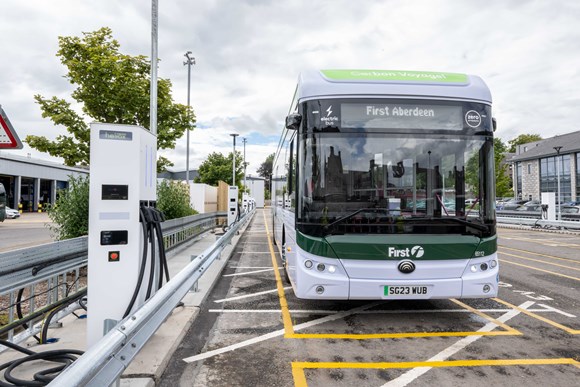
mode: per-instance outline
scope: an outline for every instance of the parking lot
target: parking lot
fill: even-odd
[[[501,287],[498,298],[483,300],[367,301],[312,301],[296,299],[289,285],[284,282],[278,253],[269,236],[269,210],[257,213],[212,293],[174,356],[161,381],[162,386],[184,385],[329,386],[395,386],[444,385],[450,386],[531,385],[570,386],[580,381],[580,302],[577,297],[580,278],[580,236],[576,235],[503,228],[499,228],[499,247]]]

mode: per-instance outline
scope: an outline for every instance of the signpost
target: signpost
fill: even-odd
[[[22,149],[23,146],[17,134],[0,104],[0,149]]]

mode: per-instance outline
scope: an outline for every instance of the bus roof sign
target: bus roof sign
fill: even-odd
[[[0,104],[0,149],[22,149],[23,145],[20,140],[17,134]]]
[[[469,84],[469,79],[466,74],[438,72],[412,71],[390,70],[321,70],[322,75],[327,79],[331,81],[346,82],[360,81],[367,82],[406,82],[429,83],[462,84]]]

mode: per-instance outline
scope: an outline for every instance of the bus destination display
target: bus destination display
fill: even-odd
[[[346,128],[382,128],[405,129],[428,129],[463,130],[463,123],[462,110],[461,106],[428,105],[408,104],[379,104],[357,103],[345,103],[341,105],[341,127]]]

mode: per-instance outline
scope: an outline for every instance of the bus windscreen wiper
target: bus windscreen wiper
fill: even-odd
[[[462,224],[476,229],[480,231],[488,232],[490,230],[488,225],[472,222],[464,219],[453,217],[418,217],[414,218],[404,218],[405,222],[412,221],[448,221]]]
[[[345,221],[362,212],[368,211],[369,212],[383,212],[388,213],[390,209],[384,208],[361,208],[345,216],[344,216],[329,224],[324,226],[324,230],[326,234],[330,234],[335,226]]]

